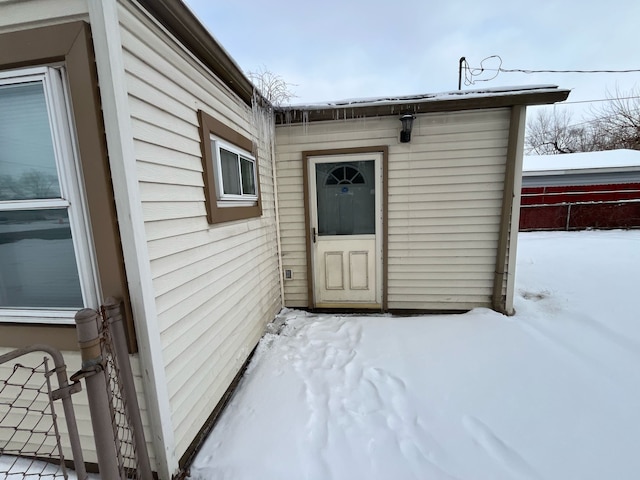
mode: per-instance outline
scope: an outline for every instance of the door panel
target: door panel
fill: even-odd
[[[325,252],[324,256],[325,284],[326,290],[344,290],[344,280],[343,257],[343,252],[339,251],[337,252]]]
[[[314,306],[327,308],[334,307],[353,307],[376,308],[381,306],[382,287],[381,264],[381,202],[380,198],[381,178],[381,156],[376,154],[322,157],[311,157],[309,166],[310,222],[312,243],[311,247]]]
[[[349,252],[349,260],[350,288],[353,290],[367,290],[371,289],[368,269],[369,263],[369,251],[355,251]]]

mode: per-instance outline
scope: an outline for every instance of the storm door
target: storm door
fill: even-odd
[[[314,306],[324,308],[378,308],[381,304],[382,279],[381,270],[381,154],[359,154],[341,156],[311,157],[309,167],[310,218],[313,279]]]

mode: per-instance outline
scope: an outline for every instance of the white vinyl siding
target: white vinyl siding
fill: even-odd
[[[141,196],[172,415],[178,458],[183,454],[217,404],[262,334],[265,324],[272,320],[281,307],[278,270],[274,198],[269,138],[255,139],[251,110],[224,85],[175,44],[132,5],[124,2],[119,7],[124,60]],[[263,212],[261,217],[213,225],[207,223],[197,110],[203,110],[236,131],[258,143],[259,178]]]
[[[0,16],[0,33],[4,33],[19,30],[26,28],[33,28],[78,20],[88,20],[88,14],[87,0],[60,0],[56,1],[46,0],[23,0],[19,1],[11,0],[0,0],[0,9],[3,13]]]
[[[411,143],[399,144],[400,122],[397,117],[373,118],[319,122],[302,125],[279,125],[276,130],[276,154],[282,245],[283,268],[293,270],[293,279],[284,281],[285,305],[292,307],[308,306],[301,151],[389,145],[388,170],[388,308],[395,309],[463,310],[479,306],[490,307],[495,266],[509,128],[510,109],[494,109],[450,113],[418,114],[414,123]]]

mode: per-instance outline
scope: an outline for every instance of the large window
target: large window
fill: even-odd
[[[199,112],[205,195],[208,221],[212,224],[255,217],[259,217],[262,212],[261,207],[258,164],[257,160],[251,152],[254,148],[253,143],[249,139],[202,111]]]
[[[97,305],[98,285],[86,218],[79,166],[69,111],[63,68],[39,67],[10,71],[0,72],[0,321],[30,321],[42,323],[72,323],[75,311],[89,305]]]

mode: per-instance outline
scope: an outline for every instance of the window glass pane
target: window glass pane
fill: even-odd
[[[243,194],[248,195],[256,195],[254,172],[254,163],[247,159],[241,157],[242,188]]]
[[[220,151],[223,186],[224,194],[232,194],[239,195],[241,194],[240,181],[240,177],[238,165],[238,157],[236,154],[221,148]]]
[[[0,200],[10,200],[56,198],[61,197],[51,134],[42,82],[33,82],[21,84],[0,86]]]
[[[66,209],[46,210],[0,211],[0,299],[0,307],[9,308],[77,309],[84,307],[68,217]]]
[[[369,234],[375,233],[375,165],[373,160],[369,161],[326,163],[316,164],[316,178],[318,231],[319,235],[346,235]]]

